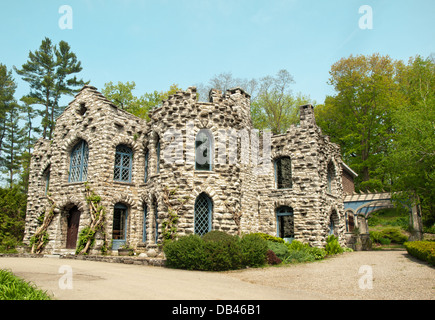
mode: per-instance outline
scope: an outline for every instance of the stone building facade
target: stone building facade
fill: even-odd
[[[126,243],[138,252],[155,253],[162,241],[162,225],[168,218],[168,204],[178,208],[177,234],[205,233],[211,230],[220,230],[233,234],[263,232],[288,239],[296,239],[314,246],[324,246],[327,236],[333,232],[344,245],[345,221],[343,204],[342,163],[339,146],[330,142],[315,123],[312,105],[300,106],[300,125],[291,126],[285,134],[271,136],[263,133],[260,138],[253,128],[250,113],[250,96],[239,87],[223,92],[211,90],[208,102],[197,102],[196,88],[192,87],[171,96],[149,114],[150,118],[148,122],[120,109],[107,99],[92,86],[84,86],[57,120],[52,141],[40,139],[35,145],[31,161],[27,211],[24,242],[28,244],[38,225],[38,218],[50,205],[47,194],[55,203],[54,217],[47,231],[49,240],[44,250],[52,253],[75,248],[79,232],[90,224],[90,211],[85,194],[85,182],[99,198],[106,211],[105,234],[98,232],[91,253],[98,254],[105,240],[113,250]],[[165,199],[165,190],[172,190]]]

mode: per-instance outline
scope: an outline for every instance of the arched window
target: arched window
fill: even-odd
[[[113,223],[112,240],[113,246],[112,244],[112,249],[117,249],[126,243],[127,233],[127,222],[128,208],[124,204],[118,203],[114,206]]]
[[[290,157],[279,157],[281,158],[276,159],[274,163],[275,171],[275,177],[276,185],[277,189],[281,189],[292,188],[292,178],[291,165],[291,161]]]
[[[211,231],[212,225],[212,202],[209,196],[208,197],[205,193],[201,193],[197,198],[195,202],[194,213],[194,230],[195,234],[202,235],[206,234],[207,232]]]
[[[201,129],[196,136],[195,141],[195,170],[212,171],[213,147],[213,137],[210,131],[206,129]]]
[[[293,210],[291,207],[285,206],[281,206],[276,209],[277,227],[277,236],[283,239],[288,242],[291,242],[294,238],[294,223]]]
[[[117,181],[127,182],[131,182],[132,162],[133,154],[132,149],[125,145],[118,145],[116,148],[115,160],[114,173],[114,180]]]
[[[89,153],[88,144],[83,140],[82,140],[76,144],[73,149],[71,153],[70,161],[69,182],[74,182],[87,181],[88,161],[88,157]]]
[[[346,225],[346,231],[349,232],[353,232],[353,231],[355,227],[354,219],[354,215],[352,211],[351,212],[350,210],[345,213]]]

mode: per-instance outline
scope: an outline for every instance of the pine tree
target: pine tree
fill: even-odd
[[[0,63],[0,158],[2,153],[3,147],[3,143],[6,131],[6,117],[9,110],[14,100],[14,95],[16,88],[16,84],[12,77],[12,71],[8,71],[6,66]]]
[[[83,80],[71,75],[78,73],[82,70],[81,63],[73,52],[71,52],[69,44],[64,41],[60,41],[58,46],[53,44],[49,38],[45,38],[42,42],[39,50],[34,52],[30,51],[28,61],[18,70],[14,65],[14,70],[22,77],[24,81],[29,82],[31,91],[28,96],[34,99],[33,103],[45,106],[45,109],[41,111],[42,121],[41,120],[43,138],[51,139],[55,123],[55,118],[63,111],[64,107],[58,105],[62,95],[75,95],[79,90],[74,88],[80,87],[86,84]]]

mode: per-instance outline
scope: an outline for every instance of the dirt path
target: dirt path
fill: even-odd
[[[235,299],[256,300],[270,299],[435,299],[435,269],[408,256],[405,251],[373,251],[347,253],[319,262],[261,269],[251,269],[221,273],[175,270],[158,267],[152,267],[112,263],[50,258],[16,258],[6,257],[0,258],[0,268],[7,269],[54,295],[55,299],[155,299],[164,300],[185,299],[189,300],[216,299],[231,300]]]

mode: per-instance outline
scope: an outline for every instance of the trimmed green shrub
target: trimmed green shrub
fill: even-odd
[[[310,251],[306,250],[302,249],[303,250],[290,250],[283,261],[284,263],[288,263],[303,262],[313,261],[316,259],[308,252]]]
[[[435,266],[435,242],[433,241],[414,241],[412,242],[405,242],[403,243],[409,254],[419,259],[427,262]]]
[[[329,235],[327,239],[327,243],[325,247],[325,250],[328,255],[332,255],[336,254],[343,253],[344,250],[341,247],[339,243],[337,238],[333,235]]]
[[[236,236],[229,235],[222,232],[212,232],[201,237],[197,235],[182,236],[177,240],[165,242],[163,248],[166,258],[166,265],[169,267],[193,270],[221,271],[242,268],[248,266],[254,267],[264,265],[266,261],[267,247],[267,242],[261,238],[251,234],[243,236],[242,239]]]
[[[263,266],[266,262],[266,257],[268,246],[266,241],[256,234],[246,234],[241,238],[240,243],[241,250],[242,256],[242,263],[244,266],[255,267]]]
[[[398,228],[392,228],[386,228],[381,231],[380,232],[382,236],[382,238],[387,238],[391,240],[391,242],[397,243],[398,244],[402,244],[409,239],[408,238],[408,237],[402,234]]]
[[[205,265],[206,267],[207,258],[204,246],[206,245],[202,238],[198,235],[189,235],[187,236],[181,236],[178,240],[170,241],[166,241],[163,247],[164,252],[166,257],[166,265],[170,267],[191,270],[204,270]]]
[[[293,240],[290,244],[286,244],[289,250],[289,252],[294,251],[303,251],[305,255],[307,255],[311,257],[306,259],[309,259],[304,261],[320,260],[322,259],[326,256],[326,252],[325,249],[321,248],[312,247],[311,248],[309,244],[305,244],[299,241],[295,240]]]
[[[276,242],[280,243],[284,243],[285,241],[281,238],[269,235],[270,234],[262,233],[252,233],[259,236],[265,240],[268,241]]]

